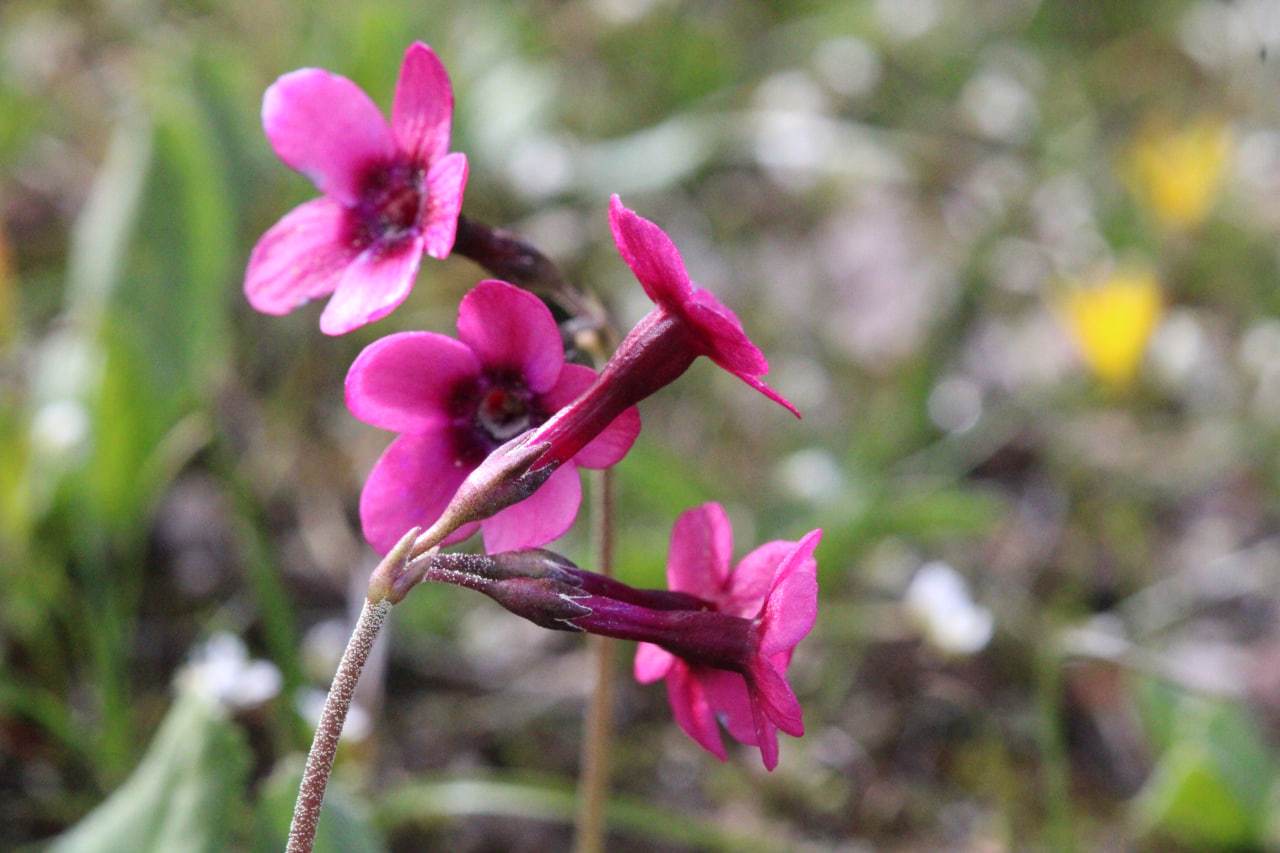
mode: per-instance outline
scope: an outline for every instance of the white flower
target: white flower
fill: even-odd
[[[987,608],[976,605],[970,597],[966,580],[946,563],[935,561],[920,567],[904,593],[903,606],[907,618],[919,631],[927,642],[946,655],[970,655],[982,650],[991,639],[994,628],[993,616]]]
[[[257,707],[280,693],[283,676],[275,665],[265,660],[250,660],[247,649],[241,639],[230,633],[220,632],[210,637],[206,643],[193,651],[190,662],[178,673],[177,680],[180,687],[200,694],[210,702],[232,710]]]

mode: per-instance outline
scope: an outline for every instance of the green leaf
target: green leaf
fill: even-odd
[[[1134,804],[1134,814],[1143,833],[1221,850],[1259,845],[1267,823],[1267,805],[1276,771],[1276,760],[1252,717],[1243,708],[1188,695],[1177,707],[1171,726],[1172,745],[1162,756]]]
[[[248,777],[251,760],[249,748],[240,730],[228,719],[223,709],[193,691],[181,691],[138,766],[126,782],[83,820],[53,842],[49,853],[141,853],[182,850],[188,853],[214,853],[225,850],[234,821],[228,819],[239,806],[239,799]]]

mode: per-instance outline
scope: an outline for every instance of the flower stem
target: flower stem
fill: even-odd
[[[383,624],[392,607],[407,591],[406,575],[416,576],[416,571],[431,558],[425,555],[416,563],[410,560],[410,552],[419,534],[419,528],[414,528],[388,553],[370,577],[369,592],[340,662],[324,705],[304,771],[289,833],[286,853],[312,853],[323,800],[336,755],[338,743],[362,672]]]
[[[460,214],[452,252],[472,260],[495,276],[532,292],[561,310],[570,318],[560,325],[567,343],[589,353],[594,360],[602,361],[616,343],[616,335],[604,306],[592,293],[578,289],[567,281],[556,264],[531,245],[512,232],[492,227]]]
[[[323,710],[306,764],[290,830],[286,853],[312,853],[323,799],[336,754],[338,743],[360,675],[378,634],[392,606],[390,601],[383,599],[376,602],[366,601],[336,673]]]
[[[595,660],[596,680],[588,709],[582,748],[574,853],[600,853],[604,850],[606,812],[609,783],[609,755],[612,736],[613,675],[616,646],[607,637],[591,636],[588,640],[588,650]],[[612,468],[593,472],[593,510],[592,517],[597,572],[611,577],[613,566],[614,526]]]

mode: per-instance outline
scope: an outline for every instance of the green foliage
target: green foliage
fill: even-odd
[[[251,757],[243,734],[220,707],[195,691],[185,690],[180,693],[139,764],[127,781],[71,830],[56,839],[49,847],[50,853],[105,853],[124,850],[152,853],[181,849],[201,853],[226,850],[235,836],[236,819],[248,774]]]
[[[1171,716],[1163,725],[1169,739],[1142,791],[1133,803],[1134,818],[1143,833],[1173,839],[1194,848],[1229,849],[1256,848],[1262,844],[1271,821],[1272,807],[1271,793],[1280,778],[1277,761],[1253,717],[1240,708],[1194,696],[1182,696],[1159,712]]]
[[[718,765],[673,728],[661,687],[624,687],[614,827],[639,849],[806,849],[816,847],[1254,849],[1280,846],[1275,685],[1274,552],[1280,412],[1276,228],[1276,46],[1244,15],[1250,4],[883,0],[657,2],[75,3],[10,0],[0,6],[0,738],[5,850],[61,833],[52,850],[280,849],[307,728],[291,708],[297,688],[321,685],[331,664],[307,629],[345,616],[348,574],[369,562],[357,523],[360,481],[390,437],[353,420],[342,403],[342,376],[363,343],[402,328],[451,332],[458,299],[481,274],[459,258],[425,265],[413,295],[392,317],[341,341],[319,336],[314,305],[283,319],[253,316],[240,295],[243,265],[258,235],[313,190],[278,162],[261,131],[261,91],[286,70],[319,65],[352,78],[386,109],[408,42],[429,40],[450,68],[457,102],[453,146],[470,157],[467,212],[525,233],[628,318],[645,303],[610,242],[603,210],[611,191],[671,231],[694,277],[735,309],[774,366],[768,381],[802,404],[799,424],[703,364],[642,407],[646,430],[618,473],[618,575],[630,584],[662,586],[671,523],[682,510],[715,499],[730,507],[739,558],[758,543],[822,527],[820,624],[793,662],[809,735],[784,742],[781,769],[766,778],[741,753]],[[321,849],[384,851],[408,828],[486,827],[477,846],[500,847],[501,819],[559,825],[571,820],[582,670],[576,637],[488,636],[492,605],[467,590],[423,587],[397,612],[382,695],[370,701],[379,747],[344,750],[321,832]],[[1058,299],[1064,290],[1102,288],[1120,263],[1139,263],[1158,283],[1162,314],[1131,384],[1112,387],[1092,373]],[[287,697],[252,720],[229,721],[181,691],[157,732],[149,732],[187,645],[215,624],[238,632],[283,670]],[[946,659],[922,645],[900,604],[914,570],[932,559],[952,564],[996,620],[994,644],[968,659]],[[1144,188],[1129,168],[1149,123],[1176,132],[1200,119],[1225,133],[1224,156],[1158,163]],[[1244,700],[1205,699],[1181,668],[1209,637],[1248,663],[1219,673]],[[1066,673],[1092,655],[1121,671],[1161,665],[1170,679],[1077,684]],[[1167,199],[1190,174],[1213,188],[1202,207],[1171,225]],[[1100,615],[1116,648],[1062,649],[1061,636]],[[584,524],[562,546],[590,568]],[[214,497],[194,504],[180,486],[197,475]],[[442,766],[477,771],[440,779]]]

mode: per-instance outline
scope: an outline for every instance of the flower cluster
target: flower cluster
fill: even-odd
[[[670,590],[637,590],[540,549],[571,527],[582,497],[577,467],[608,468],[624,458],[641,431],[637,404],[679,377],[702,355],[798,416],[794,406],[760,379],[770,367],[730,309],[692,281],[676,246],[660,228],[611,198],[608,218],[617,250],[655,306],[622,340],[599,373],[567,360],[563,343],[578,316],[559,324],[543,300],[563,282],[553,264],[518,240],[460,215],[468,161],[449,149],[453,95],[445,69],[430,47],[417,42],[406,51],[389,122],[352,81],[315,68],[284,75],[265,93],[262,115],[266,134],[281,160],[310,179],[322,195],[287,214],[260,239],[249,260],[243,288],[253,308],[282,315],[317,297],[333,294],[319,318],[322,332],[340,335],[386,316],[409,296],[423,254],[442,259],[455,250],[514,282],[484,279],[460,301],[456,338],[430,331],[401,332],[378,339],[360,354],[346,375],[346,402],[356,418],[398,434],[374,466],[361,495],[360,514],[365,536],[380,553],[403,554],[416,573],[370,584],[370,597],[393,603],[422,578],[477,588],[519,615],[549,629],[584,631],[639,642],[634,673],[644,683],[665,679],[676,721],[697,743],[726,759],[717,719],[737,741],[760,748],[766,768],[778,764],[777,731],[803,735],[800,705],[785,676],[794,649],[816,618],[816,529],[796,542],[774,541],[754,550],[731,571],[732,534],[725,511],[714,502],[683,514],[674,528],[668,571]],[[438,553],[479,530],[488,555]],[[406,532],[425,529],[408,548]]]

